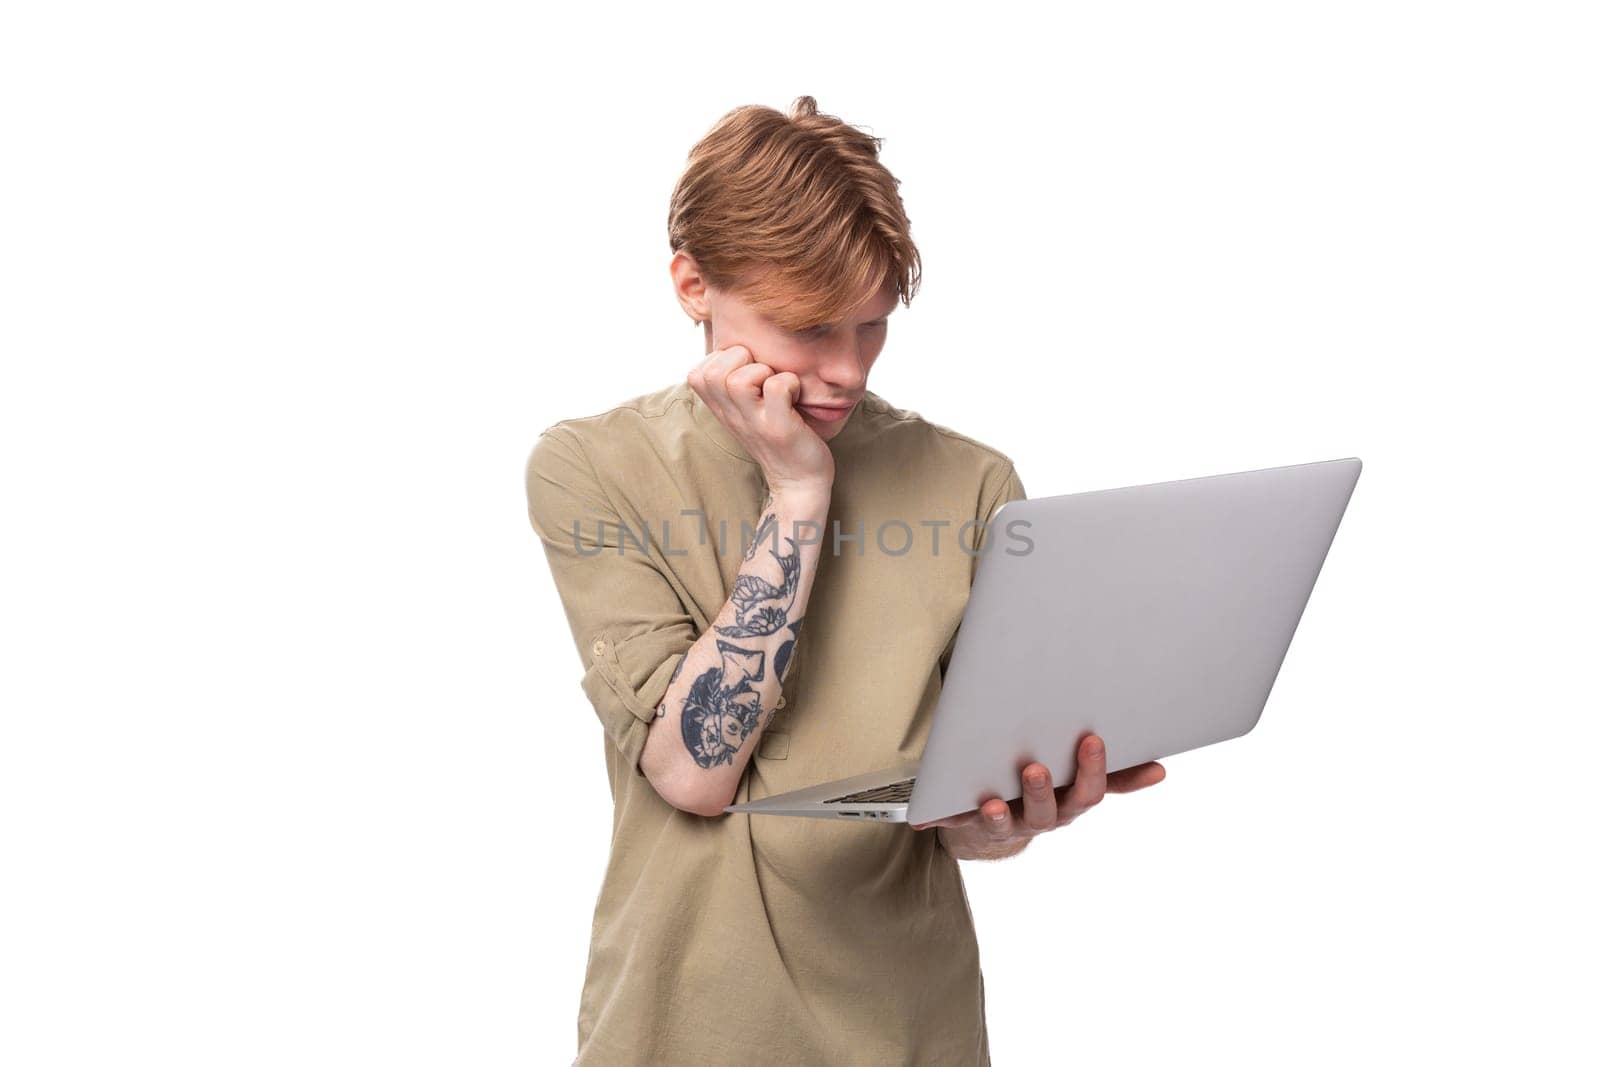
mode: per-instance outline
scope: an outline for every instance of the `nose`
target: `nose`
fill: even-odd
[[[864,386],[866,379],[866,365],[857,346],[852,344],[835,348],[829,352],[818,369],[819,376],[837,390],[858,393]]]

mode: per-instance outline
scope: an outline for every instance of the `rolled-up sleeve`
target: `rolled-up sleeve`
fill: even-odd
[[[580,440],[559,423],[542,433],[526,463],[526,485],[530,522],[541,541],[584,668],[581,685],[609,738],[637,774],[650,723],[672,677],[698,635],[678,593],[644,546],[638,524],[622,531],[623,522],[600,483]]]

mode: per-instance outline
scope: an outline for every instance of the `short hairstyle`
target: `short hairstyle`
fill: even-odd
[[[818,111],[814,97],[800,96],[787,116],[772,108],[750,104],[727,112],[693,148],[671,198],[668,222],[669,246],[692,255],[710,285],[737,294],[785,329],[799,329],[835,320],[863,297],[892,281],[900,300],[908,306],[920,283],[920,260],[893,174],[877,159],[882,140]]]

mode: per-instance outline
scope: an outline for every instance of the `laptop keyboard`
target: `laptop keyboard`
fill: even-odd
[[[897,803],[908,802],[916,779],[913,778],[828,799],[823,803]]]

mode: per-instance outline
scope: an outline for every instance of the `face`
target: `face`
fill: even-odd
[[[680,303],[693,319],[707,322],[706,354],[735,345],[745,345],[756,360],[780,372],[793,372],[801,382],[797,409],[806,423],[826,441],[834,436],[864,393],[869,371],[885,344],[889,317],[898,305],[897,292],[892,280],[874,293],[864,293],[855,307],[836,320],[793,331],[784,329],[732,293],[707,286],[690,256],[681,252],[673,256],[672,273]]]

